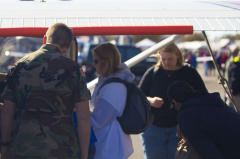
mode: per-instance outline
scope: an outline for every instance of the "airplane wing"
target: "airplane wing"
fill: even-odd
[[[214,2],[182,1],[171,1],[165,2],[157,1],[148,3],[139,1],[139,3],[127,2],[129,3],[107,1],[107,3],[102,3],[102,1],[93,3],[89,0],[87,1],[67,1],[49,2],[29,1],[5,2],[0,5],[0,28],[19,27],[47,27],[57,22],[62,22],[72,27],[101,27],[106,26],[108,27],[121,26],[193,26],[193,31],[236,31],[240,30],[240,3],[230,1],[226,2],[218,1]]]
[[[62,1],[56,2],[38,2],[40,1],[23,2],[19,1],[14,3],[3,2],[0,6],[0,29],[0,33],[5,33],[4,36],[9,36],[15,30],[9,30],[12,28],[18,30],[18,32],[13,34],[16,35],[25,31],[38,32],[35,36],[43,34],[49,26],[57,22],[61,22],[81,32],[83,28],[88,29],[81,33],[85,35],[95,34],[106,35],[107,32],[101,32],[100,30],[108,31],[111,30],[107,35],[126,34],[132,35],[135,34],[147,35],[154,27],[155,29],[152,34],[180,34],[191,33],[197,31],[240,31],[240,20],[239,3],[233,2],[213,2],[181,1],[172,1],[162,2],[158,0],[155,1],[149,0],[149,3],[144,3],[139,0],[139,3],[128,2],[124,1],[109,1],[104,0],[92,3],[91,0],[86,1],[70,1],[66,2]],[[146,54],[152,54],[156,50],[162,47],[168,43],[174,41],[175,37],[170,37],[165,41],[163,41],[150,48],[134,59],[126,62],[129,66],[144,59]],[[93,86],[97,81],[93,81],[88,87]],[[180,32],[176,32],[176,28],[174,29],[175,26],[177,29],[184,30]],[[147,28],[146,32],[141,31]],[[168,28],[172,31],[167,32]],[[138,32],[135,32],[137,27]],[[124,30],[126,32],[120,32]],[[102,3],[104,1],[107,3]]]

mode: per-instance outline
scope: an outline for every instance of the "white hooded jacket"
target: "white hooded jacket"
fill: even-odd
[[[95,88],[90,102],[90,106],[94,108],[91,114],[91,120],[94,131],[97,138],[95,159],[126,159],[133,153],[133,149],[132,142],[130,136],[123,132],[119,123],[117,120],[117,116],[121,116],[125,107],[127,93],[127,89],[123,84],[114,82],[103,86],[99,92],[98,91],[101,86],[106,79],[113,77],[117,77],[127,81],[133,81],[135,77],[128,68],[125,64],[121,64],[119,68],[124,68],[118,72],[107,77],[100,77],[98,83]]]

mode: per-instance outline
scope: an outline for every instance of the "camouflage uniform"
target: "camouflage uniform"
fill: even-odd
[[[10,100],[16,104],[16,118],[17,126],[13,141],[10,148],[12,154],[20,156],[33,156],[46,158],[69,159],[76,159],[79,151],[79,144],[76,135],[76,130],[73,123],[72,114],[74,103],[90,99],[90,93],[86,86],[85,76],[80,73],[80,69],[77,64],[70,59],[63,56],[55,46],[46,44],[42,46],[39,50],[19,60],[14,68],[9,72],[7,86],[3,94],[4,99]]]

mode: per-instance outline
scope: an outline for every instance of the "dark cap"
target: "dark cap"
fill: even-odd
[[[167,94],[168,98],[171,102],[173,99],[177,102],[183,103],[184,102],[189,98],[190,98],[193,93],[195,92],[193,88],[190,84],[185,81],[177,81],[173,83],[168,87]]]

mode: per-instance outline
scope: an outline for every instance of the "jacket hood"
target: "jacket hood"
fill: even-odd
[[[209,93],[200,95],[200,98],[198,95],[198,97],[196,96],[187,100],[188,101],[184,102],[180,110],[181,111],[189,107],[197,107],[201,106],[201,107],[205,106],[209,107],[210,106],[218,106],[218,107],[226,105],[226,104],[221,98],[219,93],[215,92],[216,93]]]
[[[117,72],[108,76],[109,77],[105,77],[108,78],[117,77],[123,80],[130,82],[134,80],[135,78],[135,76],[130,70],[125,63],[123,63],[119,65],[119,67],[120,71]]]
[[[122,63],[121,65],[120,63],[119,69],[120,67],[120,71],[117,72],[112,74],[107,77],[100,77],[98,78],[98,82],[96,86],[95,87],[94,91],[92,95],[92,98],[95,98],[96,94],[101,86],[104,82],[106,80],[113,77],[116,77],[126,81],[130,82],[134,81],[135,77],[135,76],[130,70],[127,66],[126,64]]]
[[[96,87],[99,87],[99,85],[102,85],[104,81],[110,78],[115,77],[119,78],[126,81],[130,82],[134,81],[135,77],[135,76],[130,70],[127,66],[127,65],[123,63],[119,65],[119,69],[121,69],[115,73],[113,73],[106,77],[100,77],[98,78],[98,82]]]

